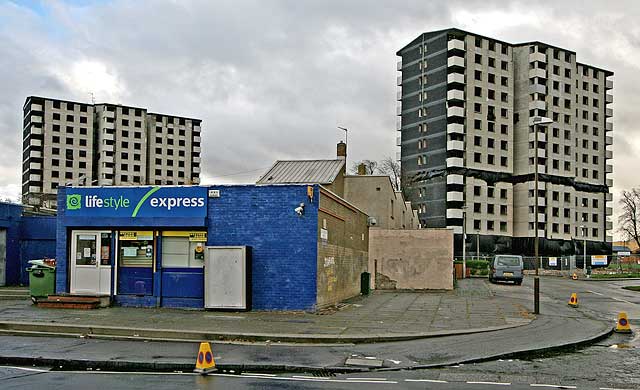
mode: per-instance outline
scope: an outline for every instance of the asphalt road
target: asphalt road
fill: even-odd
[[[0,376],[3,389],[40,389],[49,387],[59,389],[152,389],[156,390],[169,389],[331,389],[422,389],[453,390],[522,389],[549,388],[610,389],[592,384],[572,384],[566,380],[554,378],[542,382],[530,381],[527,376],[498,379],[491,378],[491,374],[482,373],[476,374],[448,369],[441,372],[424,371],[420,372],[374,373],[366,375],[354,375],[334,377],[316,377],[308,375],[280,375],[252,374],[248,373],[240,375],[226,374],[212,374],[205,376],[189,374],[159,374],[99,372],[61,372],[15,367],[0,367]],[[622,389],[632,389],[638,387],[626,387]]]
[[[574,352],[526,360],[505,359],[482,363],[452,366],[436,369],[385,371],[319,377],[307,374],[220,374],[203,377],[190,374],[160,374],[92,372],[62,372],[39,368],[0,367],[0,381],[2,389],[23,389],[48,387],[69,389],[82,388],[129,388],[160,389],[187,388],[210,389],[276,388],[333,389],[353,388],[428,389],[524,389],[547,388],[608,389],[640,389],[640,331],[633,335],[615,335],[593,346]],[[546,317],[560,319],[567,324],[560,332],[570,336],[572,327],[579,326],[571,316],[571,310],[578,310],[591,316],[609,319],[613,326],[618,311],[627,310],[634,326],[640,327],[640,306],[640,293],[620,289],[622,285],[636,284],[640,285],[639,281],[593,282],[543,278],[541,311]],[[492,287],[497,295],[532,297],[531,277],[522,286],[496,285]],[[409,343],[394,343],[396,348],[402,344],[403,358],[432,353]],[[566,304],[572,291],[578,294],[580,305],[579,309],[568,309]],[[503,337],[487,340],[486,348],[493,342],[509,342]],[[444,345],[431,346],[437,347],[435,353],[444,353]],[[542,331],[558,331],[550,328]],[[457,339],[463,343],[465,337]],[[370,346],[358,346],[364,349]],[[537,337],[533,335],[520,337]]]

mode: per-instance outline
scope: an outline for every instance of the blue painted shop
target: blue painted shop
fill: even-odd
[[[327,245],[326,233],[320,233],[321,195],[326,194],[324,202],[333,201],[320,185],[230,185],[218,186],[65,187],[59,189],[56,237],[56,293],[109,296],[113,304],[125,306],[152,307],[276,310],[312,310],[317,308],[319,300],[318,266],[324,262],[318,255],[320,246]],[[349,216],[340,216],[341,209],[334,207],[333,216],[350,222],[356,214],[366,226],[366,215],[349,209]],[[367,244],[363,233],[361,247]],[[342,263],[340,257],[331,264]],[[347,297],[334,294],[339,299]]]

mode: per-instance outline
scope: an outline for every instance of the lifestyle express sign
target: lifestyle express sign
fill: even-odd
[[[203,187],[165,187],[155,186],[153,187],[112,187],[90,188],[67,188],[65,214],[70,217],[122,217],[126,218],[147,217],[161,217],[165,218],[178,217],[205,217],[207,212],[207,189]]]

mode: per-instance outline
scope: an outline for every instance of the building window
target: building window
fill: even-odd
[[[494,221],[486,221],[487,225],[487,230],[492,231],[494,230]]]
[[[500,231],[502,232],[506,232],[507,230],[507,223],[502,221],[500,223]]]
[[[507,215],[507,205],[500,205],[500,214],[504,216]]]
[[[505,156],[501,157],[501,166],[506,167],[508,166],[508,161],[507,157],[503,157]]]
[[[474,203],[474,213],[481,213],[481,203]]]
[[[474,186],[474,196],[481,196],[481,186]]]
[[[475,153],[474,154],[474,162],[479,163],[483,162],[482,161],[481,157],[481,153],[477,152]]]
[[[473,224],[475,232],[476,231],[480,231],[481,221],[479,220],[474,220]]]

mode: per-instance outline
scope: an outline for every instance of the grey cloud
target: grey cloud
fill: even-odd
[[[116,97],[121,103],[147,107],[151,110],[203,118],[203,156],[205,177],[226,181],[252,181],[259,173],[220,177],[215,176],[267,167],[277,158],[320,158],[334,156],[336,142],[344,137],[335,125],[349,126],[349,159],[378,159],[395,154],[395,103],[396,51],[421,32],[452,26],[472,30],[487,25],[484,12],[495,11],[510,13],[534,12],[549,18],[540,24],[528,23],[510,28],[504,20],[493,20],[488,24],[493,31],[477,31],[511,42],[539,40],[578,51],[579,60],[616,71],[616,133],[633,135],[636,87],[631,81],[638,70],[633,61],[622,62],[625,46],[634,47],[639,32],[625,33],[633,28],[640,7],[629,1],[622,12],[597,2],[543,2],[533,7],[530,2],[474,1],[256,1],[166,1],[106,2],[80,8],[59,3],[51,10],[54,20],[44,21],[27,11],[0,6],[0,19],[11,12],[12,26],[0,29],[0,68],[13,75],[0,96],[0,135],[0,147],[6,156],[20,153],[20,112],[25,96],[32,93],[87,101],[87,91],[64,82],[65,70],[82,59],[102,63],[117,76],[124,88]],[[451,24],[462,9],[471,12],[479,23],[463,26]],[[0,160],[1,171],[19,171],[20,161],[12,157]],[[19,183],[20,177],[0,177],[0,186]],[[601,48],[609,41],[619,42],[620,48],[609,50]],[[625,167],[619,167],[616,174],[622,175]],[[601,21],[611,20],[615,27]]]

